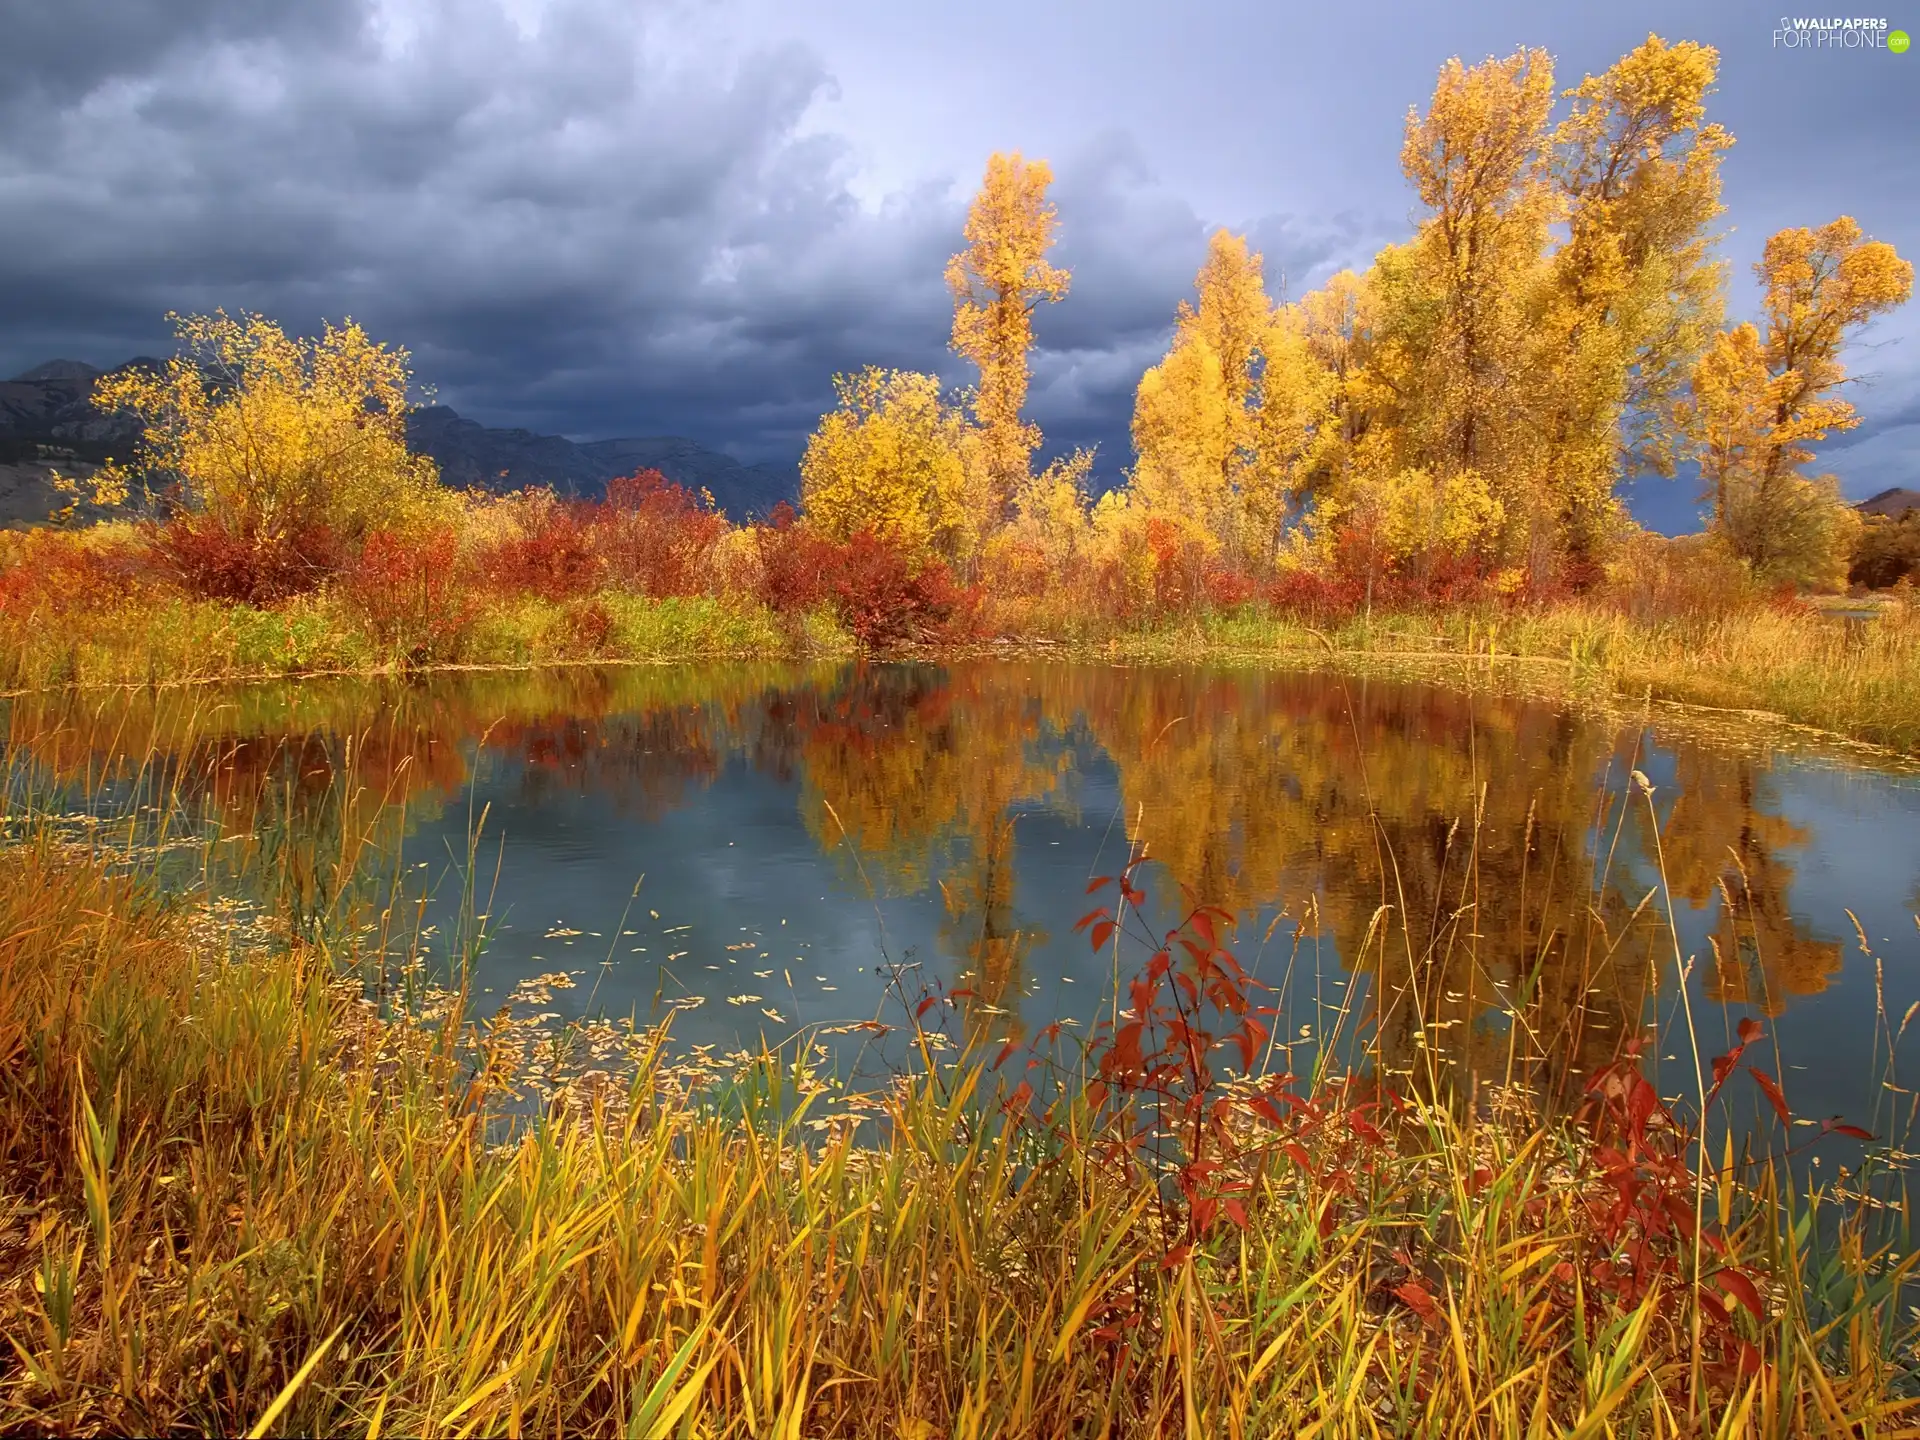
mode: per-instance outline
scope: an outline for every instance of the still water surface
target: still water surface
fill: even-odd
[[[19,699],[8,704],[9,763],[101,813],[184,788],[231,833],[250,829],[327,855],[366,838],[358,884],[404,871],[432,890],[428,921],[449,924],[472,829],[483,811],[480,892],[493,928],[476,983],[495,998],[537,974],[573,972],[552,1010],[673,1017],[680,1040],[731,1048],[842,1020],[904,1018],[886,978],[900,972],[908,991],[966,989],[948,1028],[994,1042],[1106,1014],[1117,960],[1076,934],[1090,876],[1113,873],[1140,844],[1155,926],[1165,930],[1188,902],[1222,906],[1239,921],[1230,948],[1278,993],[1274,1059],[1304,1071],[1330,1043],[1352,1064],[1419,1077],[1514,1079],[1562,1095],[1639,1033],[1665,1090],[1691,1089],[1669,902],[1704,1052],[1717,1053],[1742,1015],[1766,1019],[1795,1111],[1885,1125],[1909,1098],[1885,1086],[1887,1035],[1920,995],[1920,780],[1900,761],[1662,709],[1630,719],[1507,694],[1316,673],[983,661],[940,666],[713,666],[440,676],[423,682],[316,682],[215,691]],[[1652,783],[1651,806],[1628,778],[1636,768]]]

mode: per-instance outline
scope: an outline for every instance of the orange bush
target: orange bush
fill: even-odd
[[[668,480],[658,470],[646,470],[610,481],[605,503],[586,509],[587,542],[611,581],[644,594],[656,597],[703,594],[708,587],[713,550],[727,528],[724,516],[713,510],[710,498]]]
[[[339,539],[321,522],[304,523],[283,534],[265,534],[233,526],[209,512],[180,514],[149,531],[150,551],[183,591],[203,598],[266,605],[319,588],[339,570],[347,558]]]

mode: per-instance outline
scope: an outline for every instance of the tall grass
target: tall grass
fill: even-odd
[[[1246,1179],[1235,1221],[1203,1226],[1154,1169],[1125,1162],[1137,1120],[1098,1053],[934,1054],[867,1097],[839,1088],[810,1043],[711,1063],[677,1059],[663,1029],[595,1024],[547,1033],[513,1006],[477,1015],[459,970],[482,936],[455,936],[448,987],[369,992],[360,974],[417,971],[427,946],[399,892],[311,908],[301,925],[200,892],[161,894],[149,833],[80,844],[54,820],[16,811],[0,865],[0,1429],[65,1433],[594,1434],[665,1436],[1892,1435],[1914,1425],[1913,1358],[1903,1191],[1884,1176],[1809,1195],[1782,1165],[1697,1164],[1637,1100],[1580,1121],[1506,1091],[1490,1106],[1356,1100],[1361,1078],[1320,1073],[1291,1094],[1326,1123],[1234,1131],[1222,1165]],[[1712,1250],[1657,1227],[1674,1195],[1707,1220]],[[1603,1223],[1628,1180],[1659,1202],[1623,1229]],[[1708,1279],[1731,1271],[1761,1278],[1751,1302]],[[333,838],[347,869],[376,826]],[[1671,1265],[1634,1268],[1631,1246],[1665,1246]],[[257,846],[273,867],[314,862]],[[916,1031],[924,1006],[909,1002],[896,1023]],[[460,874],[473,912],[476,855]]]
[[[185,566],[169,547],[169,528],[116,523],[70,532],[0,533],[0,687],[6,690],[570,662],[793,657],[986,644],[1072,647],[1143,659],[1238,655],[1323,661],[1329,648],[1346,663],[1445,666],[1504,659],[1607,693],[1776,712],[1788,719],[1905,750],[1920,747],[1920,609],[1889,599],[1872,622],[1845,621],[1792,601],[1768,601],[1742,567],[1708,545],[1640,536],[1623,546],[1616,573],[1581,595],[1556,584],[1505,590],[1480,573],[1367,587],[1337,567],[1268,578],[1205,570],[1158,549],[1056,563],[1003,545],[960,587],[941,564],[919,565],[870,535],[832,544],[784,511],[770,523],[731,527],[701,499],[655,477],[638,477],[601,504],[566,503],[545,492],[453,501],[454,529],[412,539],[376,533],[358,551],[300,571],[305,589],[227,585],[249,574],[250,552],[231,536],[213,568]]]
[[[1323,663],[1330,657],[1348,666],[1379,665],[1441,675],[1477,674],[1498,681],[1515,679],[1515,665],[1527,668],[1526,681],[1558,690],[1583,689],[1635,702],[1648,697],[1710,707],[1771,712],[1788,720],[1903,751],[1920,748],[1920,607],[1887,607],[1872,621],[1849,621],[1800,607],[1757,607],[1721,614],[1636,619],[1607,604],[1570,602],[1536,608],[1469,606],[1364,616],[1323,624],[1253,609],[1112,635],[1098,647],[1117,658],[1152,661],[1239,656]]]

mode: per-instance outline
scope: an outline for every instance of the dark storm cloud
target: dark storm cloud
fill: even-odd
[[[977,24],[957,28],[883,0],[0,0],[0,374],[61,354],[105,364],[168,346],[164,312],[256,308],[303,332],[347,314],[414,352],[417,377],[475,419],[583,436],[680,432],[751,458],[796,455],[838,372],[871,362],[966,375],[945,346],[950,309],[941,274],[987,151],[1018,146],[1053,159],[1070,299],[1040,313],[1031,408],[1054,449],[1097,441],[1109,477],[1124,461],[1133,385],[1158,354],[1215,224],[1242,229],[1265,255],[1271,291],[1294,297],[1408,232],[1412,200],[1398,174],[1398,123],[1443,60],[1544,42],[1563,56],[1562,80],[1602,67],[1656,24],[1723,47],[1721,117],[1741,137],[1727,164],[1736,314],[1752,308],[1745,268],[1768,231],[1853,210],[1872,233],[1915,249],[1913,167],[1897,120],[1916,114],[1911,77],[1839,57],[1781,58],[1743,9],[1711,0],[1672,26],[1652,0],[1550,16],[1499,3],[1468,11],[1215,5],[1191,23],[1157,0],[1078,8],[983,0]],[[1857,494],[1913,461],[1920,431],[1908,414],[1920,382],[1907,321],[1889,323],[1863,425],[1834,459]],[[1027,41],[1010,53],[987,41],[1012,23]]]
[[[850,193],[847,145],[800,122],[832,83],[817,55],[793,43],[742,52],[719,66],[677,60],[659,34],[678,17],[612,3],[549,5],[528,28],[490,4],[347,10],[207,4],[165,11],[93,0],[88,28],[120,38],[94,52],[51,23],[31,27],[24,64],[41,78],[6,104],[0,138],[1,368],[10,373],[56,353],[106,362],[167,346],[164,312],[256,308],[301,331],[346,314],[413,352],[417,378],[483,421],[586,435],[677,431],[751,455],[794,453],[826,401],[831,374],[868,362],[961,373],[945,346],[949,307],[941,270],[958,241],[965,186],[940,175],[871,206]],[[1060,203],[1075,216],[1062,257],[1076,268],[1073,304],[1049,315],[1035,413],[1101,433],[1159,343],[1204,237],[1198,217],[1142,175],[1116,136],[1061,166]]]

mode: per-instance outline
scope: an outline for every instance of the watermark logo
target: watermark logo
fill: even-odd
[[[1798,51],[1837,50],[1886,50],[1897,54],[1906,52],[1910,43],[1907,31],[1892,29],[1887,18],[1855,17],[1783,17],[1772,34],[1773,48]]]

